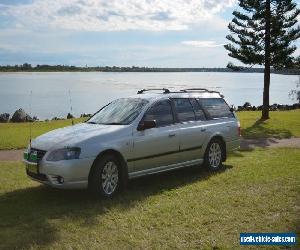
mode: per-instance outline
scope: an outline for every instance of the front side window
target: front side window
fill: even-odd
[[[144,117],[144,120],[155,120],[156,122],[156,126],[158,127],[162,126],[166,126],[174,123],[174,119],[171,106],[169,101],[167,100],[154,104],[148,111],[147,111]]]
[[[225,101],[221,98],[200,98],[196,100],[201,104],[201,105],[207,112],[212,119],[223,118],[227,118],[234,117],[233,113],[231,112],[229,107]]]
[[[148,102],[147,100],[138,98],[122,98],[116,100],[105,106],[97,113],[90,119],[86,122],[89,123],[101,124],[112,125],[125,125],[129,124],[139,115],[143,108]]]
[[[175,98],[177,99],[173,99],[175,107],[177,113],[178,119],[181,122],[190,121],[194,121],[196,120],[194,111],[189,99],[183,98]]]

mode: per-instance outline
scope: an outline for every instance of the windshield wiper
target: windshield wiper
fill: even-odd
[[[122,123],[115,122],[109,123],[103,123],[91,122],[87,122],[85,123],[92,124],[107,125],[125,125]]]
[[[125,125],[123,123],[113,122],[111,123],[103,123],[103,125]]]

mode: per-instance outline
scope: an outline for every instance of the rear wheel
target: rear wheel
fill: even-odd
[[[222,160],[224,157],[224,152],[221,140],[217,139],[218,138],[213,138],[209,143],[206,150],[205,155],[204,164],[207,169],[211,171],[215,171],[219,170],[222,166]]]
[[[121,179],[121,165],[118,160],[114,155],[105,155],[96,161],[91,173],[89,180],[89,188],[92,193],[96,195],[99,195],[106,198],[110,198],[114,196],[120,189]]]

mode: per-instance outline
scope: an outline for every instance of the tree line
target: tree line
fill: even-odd
[[[91,72],[95,71],[104,72],[228,72],[263,73],[265,69],[261,68],[256,68],[248,67],[236,66],[231,63],[228,63],[227,67],[221,68],[204,68],[206,67],[198,68],[174,68],[142,67],[133,66],[129,67],[109,66],[98,66],[92,67],[84,66],[84,67],[69,65],[48,65],[46,64],[33,66],[29,63],[25,63],[20,65],[0,65],[0,71],[5,72]],[[300,67],[294,67],[296,68],[282,69],[276,69],[272,68],[270,73],[285,74],[289,74],[300,75]]]

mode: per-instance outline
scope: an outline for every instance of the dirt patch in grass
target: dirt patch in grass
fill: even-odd
[[[256,139],[242,139],[241,142],[241,150],[252,150],[256,147],[267,148],[283,148],[285,147],[300,148],[300,138],[276,139],[278,138],[258,138]],[[0,150],[0,161],[21,161],[23,158],[23,151],[25,150]]]
[[[241,150],[251,150],[255,148],[255,147],[268,148],[283,148],[287,147],[292,148],[300,148],[300,138],[276,139],[278,138],[258,138],[256,139],[242,139],[241,142]]]

